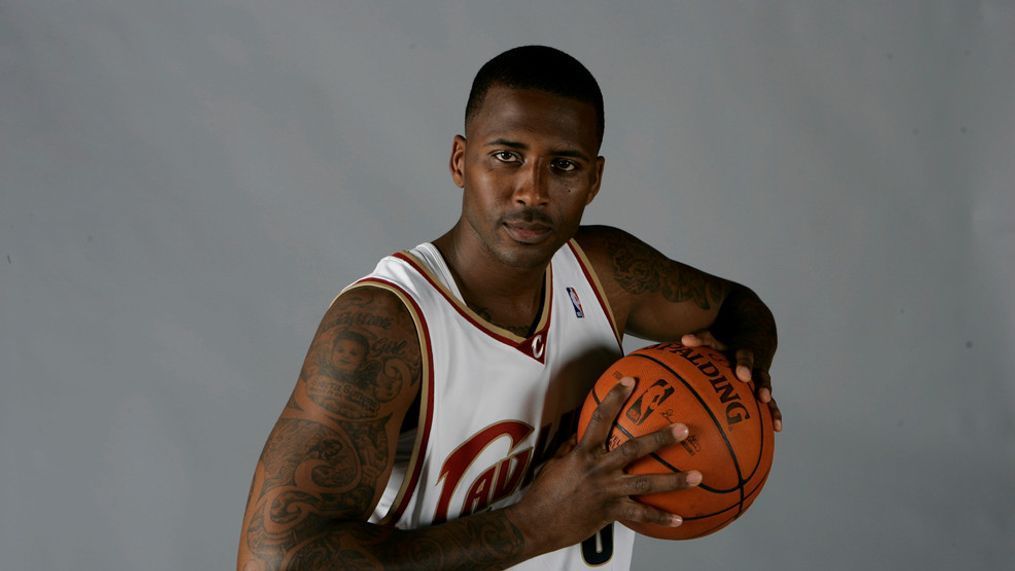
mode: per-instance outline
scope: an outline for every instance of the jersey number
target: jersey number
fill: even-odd
[[[583,559],[588,565],[601,565],[607,562],[611,559],[613,552],[613,523],[610,523],[601,529],[592,536],[582,542],[581,546]]]

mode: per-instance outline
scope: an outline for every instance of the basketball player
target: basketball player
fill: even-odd
[[[778,430],[782,418],[772,398],[768,371],[776,346],[775,324],[766,306],[748,289],[671,260],[620,229],[579,226],[582,212],[599,191],[605,159],[598,155],[603,133],[602,97],[596,81],[578,61],[552,48],[529,46],[507,51],[484,65],[474,81],[466,111],[465,136],[455,136],[450,157],[451,178],[463,191],[462,212],[454,228],[435,240],[382,259],[372,273],[343,290],[328,309],[311,344],[299,378],[257,464],[243,524],[237,569],[486,569],[516,566],[528,569],[628,569],[634,537],[617,519],[679,526],[681,515],[664,513],[632,500],[629,496],[691,487],[702,480],[699,472],[630,477],[622,471],[630,461],[688,437],[688,428],[680,423],[607,452],[604,443],[609,427],[631,389],[632,379],[623,379],[604,399],[580,443],[573,438],[576,411],[600,373],[621,355],[621,335],[717,346],[736,356],[738,378],[757,381],[758,398],[771,406]]]

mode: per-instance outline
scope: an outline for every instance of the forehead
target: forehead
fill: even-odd
[[[594,156],[596,152],[597,116],[593,105],[575,99],[538,90],[513,88],[495,85],[488,90],[479,109],[467,127],[467,137],[482,144],[488,140],[503,138],[525,142],[529,139],[539,139],[550,145],[579,146]]]

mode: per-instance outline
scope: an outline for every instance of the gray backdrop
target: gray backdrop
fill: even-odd
[[[605,183],[585,220],[626,228],[679,260],[750,285],[770,304],[780,324],[781,348],[772,372],[786,422],[767,489],[744,519],[713,537],[679,544],[639,539],[636,569],[1011,569],[1015,504],[1015,386],[1011,357],[1015,331],[1015,8],[1011,2],[640,2],[473,3],[225,0],[0,0],[0,548],[2,569],[172,570],[232,568],[247,488],[262,444],[292,385],[317,322],[334,293],[389,252],[435,237],[453,224],[460,200],[445,167],[473,74],[486,59],[514,45],[543,42],[572,52],[598,76],[606,96]]]

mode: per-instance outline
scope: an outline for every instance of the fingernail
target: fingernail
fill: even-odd
[[[686,480],[687,484],[691,486],[695,486],[701,483],[702,479],[702,475],[699,471],[693,470],[686,473]]]
[[[635,385],[635,380],[630,377],[624,377],[619,380],[620,384],[629,389],[632,389]]]
[[[670,515],[669,519],[670,521],[670,525],[674,527],[676,527],[682,524],[683,520],[681,516],[675,515]]]
[[[782,430],[782,421],[778,419],[775,419],[773,423],[774,430],[778,432]]]
[[[681,423],[671,425],[671,430],[674,437],[678,440],[682,440],[686,439],[689,434],[689,430],[687,426]]]
[[[737,366],[737,375],[739,379],[745,382],[748,382],[752,380],[752,376],[751,371],[748,367],[744,366]]]
[[[770,402],[772,398],[771,394],[771,390],[767,388],[761,388],[759,394],[760,400],[764,403]]]

